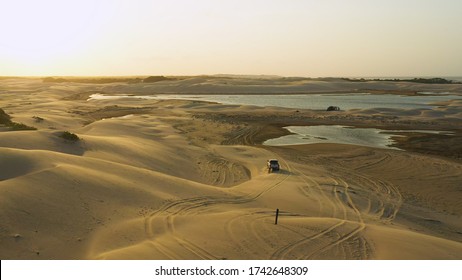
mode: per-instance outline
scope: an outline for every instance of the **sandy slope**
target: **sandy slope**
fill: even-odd
[[[186,77],[181,79],[154,83],[148,83],[141,86],[137,84],[128,84],[124,83],[101,85],[100,90],[106,93],[123,93],[142,94],[163,93],[180,94],[184,93],[191,94],[220,94],[261,93],[267,94],[276,93],[293,93],[363,91],[379,91],[424,92],[462,92],[462,84],[424,84],[405,82],[395,83],[379,81],[358,82],[346,81],[342,79],[332,78],[316,79],[271,77],[261,78],[253,76],[242,77],[218,76],[202,76],[198,77]]]
[[[0,131],[0,258],[5,259],[462,259],[462,194],[461,190],[462,164],[457,160],[407,152],[331,144],[284,147],[243,146],[262,133],[253,123],[246,124],[227,118],[204,118],[204,114],[227,112],[233,116],[244,112],[256,120],[268,113],[285,115],[287,111],[272,109],[261,110],[185,101],[97,101],[73,100],[78,93],[99,90],[99,85],[72,85],[48,86],[32,81],[2,80],[0,106],[16,120],[37,127],[38,131]],[[268,158],[280,158],[282,171],[268,175],[264,165]],[[70,130],[83,139],[75,143],[59,138],[59,131]],[[329,117],[317,112],[305,112],[320,122],[330,122]],[[429,120],[424,116],[394,111],[413,121]],[[445,119],[449,114],[457,124],[458,107],[453,113],[450,109],[437,115]],[[275,208],[281,209],[278,225],[274,225]],[[359,121],[346,113],[342,118],[346,121]],[[45,120],[38,122],[32,116],[39,116]],[[220,145],[232,139],[233,145]]]

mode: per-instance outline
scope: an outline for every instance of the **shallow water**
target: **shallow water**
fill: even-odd
[[[427,91],[423,91],[421,92],[417,92],[418,94],[429,95],[450,95],[450,92],[435,92]]]
[[[173,99],[209,101],[224,104],[264,106],[273,106],[300,109],[307,109],[324,110],[329,106],[339,106],[342,110],[357,109],[385,108],[402,109],[430,109],[434,107],[433,103],[457,99],[462,100],[462,95],[427,95],[421,96],[375,95],[364,93],[353,93],[351,94],[316,94],[282,95],[154,95],[142,96],[114,95],[110,96],[98,94],[91,95],[88,101],[114,99],[153,99],[158,100]],[[390,146],[395,143],[392,137],[400,137],[399,132],[448,133],[435,131],[417,131],[413,130],[403,131],[382,130],[374,128],[359,128],[335,125],[322,125],[318,126],[290,126],[285,128],[294,134],[268,140],[262,144],[272,146],[323,143],[349,144],[380,148],[399,149]],[[423,92],[420,94],[435,94],[428,92]]]
[[[321,125],[319,126],[290,126],[285,128],[294,134],[268,140],[263,143],[264,145],[275,146],[309,144],[325,143],[348,144],[379,148],[394,149],[399,150],[398,148],[390,146],[396,142],[391,137],[403,137],[396,132],[417,132],[433,134],[451,134],[451,132],[441,131],[403,130],[384,130],[373,128],[358,128],[346,126],[334,125]]]
[[[385,108],[404,109],[429,109],[434,107],[433,103],[457,99],[462,99],[462,96],[456,95],[439,95],[435,96],[431,95],[419,96],[404,96],[387,94],[379,95],[374,95],[366,93],[346,93],[344,94],[314,94],[270,95],[157,95],[143,96],[111,95],[94,94],[90,96],[89,101],[95,100],[112,99],[167,99],[196,100],[215,102],[223,104],[246,105],[252,105],[264,107],[269,106],[273,106],[298,109],[303,109],[324,110],[329,106],[339,106],[342,110],[359,109]]]

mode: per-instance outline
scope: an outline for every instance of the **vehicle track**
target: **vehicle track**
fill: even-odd
[[[285,246],[280,248],[273,253],[270,257],[271,260],[283,259],[295,248],[307,243],[311,243],[316,241],[316,239],[317,239],[324,236],[345,223],[345,220],[340,220],[339,222],[333,225],[326,229],[325,229],[318,233],[310,236],[305,237],[297,241],[291,243]]]
[[[299,187],[300,190],[305,196],[310,197],[316,192],[312,189],[315,187],[317,191],[324,200],[329,202],[331,205],[332,217],[335,217],[336,213],[336,206],[333,202],[325,193],[318,182],[306,175],[298,169],[297,170],[294,166],[293,169],[298,175],[302,175],[299,177],[305,184],[305,186],[303,186]],[[319,213],[322,213],[323,208],[323,204],[321,200],[317,200],[317,202],[319,206]]]
[[[246,258],[258,258],[263,253],[270,253],[268,248],[272,242],[271,237],[275,233],[268,227],[269,223],[265,223],[264,220],[274,216],[274,213],[251,212],[251,213],[240,215],[228,220],[225,224],[225,232],[230,239],[237,251],[241,252],[245,252]],[[253,235],[254,238],[248,238],[249,235]],[[258,225],[258,231],[257,228],[257,223]]]
[[[316,250],[307,256],[306,259],[318,259],[314,256],[318,256],[334,247],[334,246],[338,246],[338,245],[347,241],[357,235],[363,230],[366,228],[365,224],[359,224],[359,226],[354,230],[342,236],[338,239]],[[363,238],[363,243],[367,241],[362,237],[358,236],[358,238]],[[361,255],[367,256],[367,255],[366,251]]]
[[[307,176],[301,171],[294,168],[297,173],[301,175],[301,179],[309,186],[317,186],[318,190],[323,196],[325,200],[331,202],[333,217],[338,216],[336,209],[340,207],[341,216],[337,218],[343,219],[342,222],[322,231],[318,234],[298,240],[279,249],[271,255],[271,259],[280,259],[284,258],[295,248],[302,246],[307,246],[307,244],[314,241],[313,239],[320,238],[331,232],[335,229],[349,220],[347,207],[353,210],[355,214],[354,222],[358,223],[358,227],[354,230],[325,245],[303,258],[310,259],[319,256],[326,251],[333,249],[346,255],[355,252],[356,258],[363,259],[367,259],[369,255],[367,248],[370,248],[366,239],[359,234],[366,227],[361,210],[356,205],[350,194],[350,185],[339,176],[331,176],[330,178],[334,184],[330,185],[324,185],[332,188],[331,195],[334,199],[326,196],[322,190],[320,185],[312,179]],[[352,251],[349,245],[344,243],[354,238],[356,244],[358,249]],[[302,192],[306,195],[312,194],[313,191],[308,192],[302,188]],[[369,184],[374,182],[367,177]],[[369,209],[372,201],[368,200]],[[308,183],[309,179],[313,184]],[[391,191],[387,191],[389,194]],[[347,250],[351,253],[346,252]]]
[[[242,165],[235,162],[230,161],[222,157],[214,155],[209,155],[204,158],[199,166],[199,172],[202,178],[207,178],[207,184],[218,186],[222,186],[227,187],[235,185],[251,179],[251,175],[249,170]]]
[[[156,236],[152,229],[154,225],[153,221],[158,218],[163,217],[168,231],[179,245],[196,256],[200,259],[217,259],[214,255],[206,251],[189,241],[183,238],[180,238],[176,232],[174,224],[175,217],[182,215],[190,215],[194,213],[193,210],[220,204],[242,204],[254,201],[276,188],[289,178],[291,174],[290,166],[282,159],[288,172],[284,173],[275,173],[277,180],[268,182],[266,186],[263,186],[263,190],[257,193],[243,196],[237,196],[229,198],[215,197],[211,197],[207,196],[203,197],[198,197],[183,199],[171,202],[164,205],[145,219],[144,224],[146,236],[153,244],[158,243]]]
[[[376,178],[373,179],[358,172],[353,173],[349,170],[347,174],[345,170],[340,170],[340,176],[336,175],[336,179],[341,180],[346,185],[350,185],[345,181],[339,177],[347,178],[362,190],[368,192],[367,196],[368,202],[368,207],[361,211],[357,207],[355,211],[373,216],[375,216],[376,219],[389,222],[395,219],[396,216],[402,203],[402,196],[397,187],[391,184]],[[354,204],[353,199],[349,195],[350,203]],[[373,205],[378,206],[373,209]]]
[[[170,202],[164,205],[145,219],[145,230],[149,240],[153,243],[157,243],[155,235],[152,230],[154,219],[163,218],[168,230],[175,242],[185,250],[193,254],[199,259],[217,259],[217,257],[185,239],[180,237],[175,228],[175,221],[176,217],[187,215],[193,215],[213,206],[223,204],[242,204],[254,201],[276,188],[289,178],[293,170],[305,185],[299,187],[301,193],[308,197],[313,196],[321,197],[329,206],[329,211],[325,210],[326,203],[318,202],[319,213],[331,213],[332,218],[340,218],[339,222],[310,236],[304,236],[296,241],[279,248],[270,254],[270,259],[284,259],[291,255],[298,247],[303,246],[310,248],[309,254],[296,256],[305,259],[322,258],[323,253],[335,249],[335,253],[360,259],[367,259],[370,255],[370,246],[361,233],[366,227],[363,215],[373,216],[386,221],[394,219],[401,203],[401,196],[396,187],[380,180],[373,179],[363,174],[357,169],[353,170],[338,166],[331,173],[332,184],[321,184],[298,169],[291,166],[282,157],[278,156],[287,172],[274,174],[275,181],[268,182],[260,186],[260,191],[250,194],[225,198],[208,196],[183,199]],[[224,225],[226,232],[239,251],[249,253],[248,248],[233,230],[238,225],[242,226],[242,221],[248,221],[250,228],[246,227],[246,231],[254,236],[262,250],[268,250],[265,244],[266,240],[262,233],[262,227],[255,228],[256,223],[260,225],[259,220],[271,215],[261,216],[255,213],[250,213],[243,216],[234,217]],[[366,202],[362,208],[356,205],[356,198],[352,197],[350,193],[352,185],[366,193],[377,194],[377,197],[365,196]],[[357,223],[356,228],[344,234],[340,234],[335,230],[346,224]],[[384,157],[371,163],[371,166],[379,164],[388,159]],[[318,241],[331,239],[336,235],[335,239],[326,244]],[[312,244],[324,244],[320,247],[313,248]],[[331,188],[330,195],[326,192],[326,188]],[[330,237],[323,238],[326,234]],[[222,166],[220,170],[226,168]]]

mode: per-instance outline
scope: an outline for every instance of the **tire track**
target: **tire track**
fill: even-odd
[[[356,229],[344,235],[336,241],[332,242],[325,246],[315,251],[309,255],[306,259],[314,259],[314,256],[319,255],[324,252],[331,249],[333,247],[343,243],[354,237],[354,236],[358,234],[363,230],[364,230],[366,226],[364,224],[360,224]]]
[[[360,212],[355,204],[352,199],[349,192],[349,184],[344,180],[340,178],[337,178],[342,184],[344,188],[344,192],[347,204],[347,205],[353,209],[357,216],[358,220],[359,223],[364,224],[364,221]]]
[[[366,186],[370,186],[375,189],[375,193],[372,189],[371,191],[373,195],[377,196],[377,201],[378,199],[380,205],[378,211],[375,212],[381,215],[376,216],[379,220],[390,221],[394,220],[401,206],[402,202],[402,196],[398,189],[393,185],[385,182],[379,179],[374,180],[366,176],[361,174],[355,173],[352,177],[356,177],[356,181],[360,182],[361,180],[367,182]]]
[[[263,237],[267,235],[258,233],[262,231],[262,226],[260,223],[259,231],[256,230],[255,225],[258,221],[271,217],[267,214],[263,214],[261,217],[261,212],[253,212],[246,214],[237,216],[227,221],[225,225],[225,232],[229,237],[234,245],[235,245],[239,252],[249,252],[249,248],[253,248],[257,244],[259,249],[250,252],[256,256],[263,250],[267,250],[268,241]],[[252,241],[252,246],[246,246],[251,241],[247,241],[247,238],[242,238],[248,235],[242,233],[247,232],[247,231],[255,237],[255,239],[251,239]],[[234,228],[239,228],[240,234],[235,234]],[[239,223],[239,226],[235,226],[236,223]],[[244,236],[240,239],[239,236]],[[259,215],[258,218],[254,216]]]
[[[334,215],[335,215],[335,209],[339,206],[341,207],[341,211],[343,215],[343,222],[333,226],[311,237],[305,238],[287,245],[274,253],[271,257],[274,258],[283,258],[289,254],[293,249],[306,243],[312,241],[313,238],[319,238],[345,223],[348,218],[346,206],[350,207],[354,212],[359,225],[358,228],[323,247],[307,256],[308,259],[320,254],[332,248],[338,248],[335,250],[341,250],[337,247],[342,247],[344,253],[348,247],[344,243],[360,233],[366,226],[361,212],[353,200],[349,192],[350,186],[346,181],[338,177],[331,176],[330,179],[334,180],[334,185],[332,185],[332,195],[338,203],[332,202],[333,201],[324,195],[327,201],[331,201]],[[362,247],[358,251],[360,254],[362,259],[366,259],[368,255],[366,249],[367,245],[358,245]],[[310,178],[299,170],[294,169],[301,175],[304,182],[308,184],[305,178]],[[367,242],[361,235],[358,238],[360,244],[367,244]],[[341,192],[345,196],[342,198],[338,197]],[[343,187],[343,192],[339,191],[339,187]],[[311,182],[313,181],[310,177]],[[368,201],[369,205],[370,201]]]
[[[343,252],[345,250],[343,243],[347,241],[365,228],[365,224],[360,211],[355,204],[349,193],[349,186],[347,182],[340,178],[329,177],[334,181],[331,193],[337,203],[334,203],[334,201],[324,193],[319,184],[299,170],[295,168],[292,169],[302,176],[301,177],[305,184],[310,185],[307,181],[308,180],[314,183],[313,185],[317,186],[320,193],[326,200],[331,202],[333,215],[335,217],[337,208],[340,206],[343,218],[340,222],[324,230],[317,234],[303,238],[287,245],[279,249],[271,255],[270,259],[283,259],[294,249],[298,247],[314,241],[315,239],[320,238],[331,232],[338,227],[344,224],[348,220],[347,209],[345,204],[352,209],[356,215],[357,223],[359,223],[359,227],[350,233],[341,237],[336,241],[330,243],[304,258],[310,258],[329,249],[338,245],[341,245]],[[343,201],[339,196],[340,191],[339,187],[343,187],[345,197]],[[362,242],[367,243],[366,239],[362,239]],[[368,253],[362,253],[363,257]],[[364,250],[360,250],[361,253]]]
[[[390,153],[385,153],[375,160],[359,167],[353,169],[340,166],[336,167],[336,171],[346,178],[352,178],[352,181],[357,183],[360,187],[367,187],[370,192],[377,197],[380,202],[379,209],[375,210],[376,215],[381,214],[377,218],[384,221],[390,221],[394,220],[402,203],[402,196],[397,187],[390,183],[383,181],[378,178],[372,178],[362,173],[363,170],[374,168],[378,168],[383,165],[392,160]],[[373,155],[378,156],[375,152]],[[373,210],[370,208],[369,212]],[[371,158],[371,155],[367,156]]]
[[[174,239],[180,246],[198,257],[199,259],[210,260],[218,259],[217,257],[203,249],[199,247],[193,243],[183,238],[181,238],[177,235],[174,224],[174,220],[176,216],[177,215],[170,215],[165,218],[166,219],[167,227],[168,231]]]
[[[294,249],[299,246],[306,243],[313,242],[317,239],[324,236],[345,223],[345,222],[346,221],[342,220],[341,221],[318,233],[301,239],[297,241],[291,243],[285,246],[280,248],[273,253],[270,257],[271,260],[276,260],[283,259]]]
[[[179,237],[175,230],[174,223],[175,217],[182,215],[188,215],[192,214],[192,210],[220,204],[240,204],[252,202],[263,196],[277,187],[287,180],[291,175],[290,165],[283,159],[282,160],[287,168],[288,173],[276,173],[278,179],[277,183],[271,182],[259,192],[255,194],[231,198],[209,197],[208,196],[183,199],[171,202],[164,205],[154,212],[149,216],[145,218],[144,223],[145,232],[147,237],[153,244],[159,243],[153,231],[153,221],[157,218],[164,216],[164,222],[167,226],[168,231],[179,245],[196,256],[201,259],[217,259],[214,255],[197,246],[188,240]]]
[[[297,174],[301,175],[301,180],[306,184],[306,188],[302,187],[298,187],[305,196],[310,197],[310,194],[314,193],[314,191],[312,187],[313,186],[317,189],[319,194],[323,197],[325,201],[329,201],[332,206],[332,217],[335,217],[336,212],[335,209],[335,205],[332,201],[324,192],[319,183],[314,180],[299,170],[294,167],[293,168],[293,169]],[[319,206],[319,213],[322,213],[323,208],[323,204],[320,200],[316,200]],[[312,181],[311,185],[308,181]],[[307,188],[310,191],[306,191]]]

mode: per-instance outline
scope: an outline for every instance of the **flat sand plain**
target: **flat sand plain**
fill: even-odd
[[[382,259],[462,259],[462,170],[461,149],[462,105],[460,101],[449,101],[432,110],[358,110],[334,112],[222,105],[196,101],[127,99],[86,101],[89,95],[96,92],[132,94],[169,93],[246,93],[251,89],[270,93],[362,91],[367,90],[412,93],[416,91],[441,91],[462,92],[460,85],[429,85],[383,82],[357,83],[341,81],[294,81],[233,79],[197,77],[175,82],[133,85],[122,83],[108,84],[44,83],[39,79],[5,79],[0,81],[0,108],[10,115],[13,121],[31,126],[38,130],[12,131],[6,126],[0,126],[0,259]],[[377,149],[350,145],[323,144],[271,147],[261,145],[263,140],[288,133],[282,127],[286,125],[311,125],[338,124],[399,129],[424,129],[452,131],[453,135],[426,135],[405,132],[396,145],[404,150]],[[283,169],[279,172],[269,174],[265,167],[268,158],[279,158]],[[59,137],[64,130],[75,133],[81,140],[71,141]],[[276,208],[280,210],[278,225],[274,225]]]

